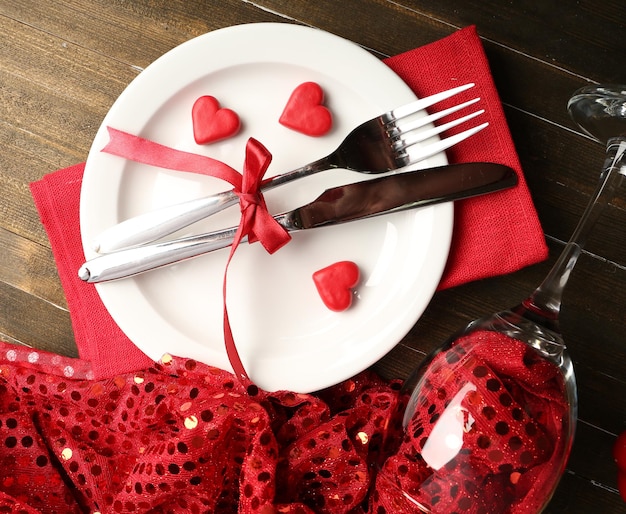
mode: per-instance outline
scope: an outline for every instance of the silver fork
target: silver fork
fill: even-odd
[[[479,101],[479,97],[433,114],[418,117],[412,116],[427,108],[474,86],[470,83],[420,99],[387,112],[360,125],[351,131],[336,150],[329,155],[302,167],[268,179],[262,184],[262,191],[323,171],[339,168],[362,173],[378,174],[406,167],[441,152],[485,128],[489,123],[481,124],[453,136],[418,146],[422,142],[483,113],[482,109],[444,124],[429,129],[417,130],[431,123]],[[102,254],[154,241],[237,203],[239,198],[233,190],[223,192],[159,209],[133,217],[103,231],[93,243],[93,249]]]

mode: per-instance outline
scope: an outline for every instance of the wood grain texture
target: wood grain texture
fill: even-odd
[[[468,25],[476,25],[483,42],[505,113],[551,252],[547,261],[509,275],[480,281],[437,293],[419,322],[391,352],[373,367],[385,377],[406,377],[424,356],[468,321],[519,302],[542,280],[570,236],[597,182],[604,155],[604,147],[581,133],[569,118],[565,104],[574,90],[589,83],[626,82],[625,54],[626,3],[620,0],[597,2],[590,0],[537,0],[502,2],[494,0],[450,0],[443,2],[420,0],[257,0],[253,2],[238,0],[0,0],[0,140],[4,144],[0,156],[0,337],[5,340],[71,356],[77,356],[69,315],[49,244],[30,195],[29,183],[55,170],[84,160],[103,117],[124,88],[148,65],[173,47],[206,32],[240,23],[276,21],[318,27],[356,42],[381,58],[427,44]],[[580,423],[568,469],[546,513],[626,512],[626,505],[617,495],[616,472],[609,452],[616,435],[626,427],[626,194],[618,196],[603,215],[576,268],[565,295],[561,324],[576,368],[580,400]]]

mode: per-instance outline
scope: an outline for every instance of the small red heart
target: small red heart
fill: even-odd
[[[235,135],[240,129],[241,124],[239,116],[233,111],[229,109],[221,108],[217,99],[211,96],[202,96],[195,101],[192,110],[192,118],[195,143],[202,144],[218,141]]]
[[[338,312],[346,310],[351,306],[353,297],[351,289],[356,286],[360,278],[360,274],[358,266],[353,261],[340,261],[313,273],[313,279],[319,294],[323,302],[330,310]]]
[[[332,127],[332,116],[329,110],[322,104],[324,100],[324,94],[322,88],[316,82],[306,82],[299,85],[292,93],[279,119],[279,123],[289,128],[310,136],[321,136],[327,133]]]

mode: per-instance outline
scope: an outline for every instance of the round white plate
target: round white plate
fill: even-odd
[[[142,165],[100,152],[108,141],[107,125],[181,150],[208,155],[241,170],[247,138],[255,137],[271,151],[273,160],[266,177],[292,169],[332,152],[354,126],[385,111],[415,99],[415,95],[384,63],[353,43],[319,30],[288,24],[248,24],[217,30],[184,43],[155,61],[130,84],[111,108],[96,136],[87,161],[81,197],[80,223],[86,258],[96,257],[90,243],[103,229],[144,211],[231,188],[217,179]],[[263,389],[311,392],[345,380],[376,362],[400,341],[420,317],[436,289],[447,258],[453,225],[452,204],[443,205],[296,233],[290,243],[271,256],[259,244],[239,246],[228,272],[228,308],[236,345],[251,379]],[[98,292],[116,323],[141,350],[157,361],[165,353],[192,358],[225,369],[231,369],[224,349],[222,284],[228,252],[223,250],[128,279],[96,285]],[[277,121],[293,89],[304,81],[316,81],[326,93],[325,103],[335,116],[331,133],[316,139],[290,130]],[[191,111],[194,101],[202,95],[214,95],[222,106],[238,112],[243,128],[235,137],[207,145],[197,145],[193,138]],[[345,312],[332,312],[324,306],[311,279],[314,271],[341,260],[355,261],[362,273],[352,306]],[[370,177],[336,169],[272,190],[265,195],[270,212],[277,213],[309,202],[326,188]],[[239,214],[236,206],[177,233],[183,235],[239,224]],[[420,163],[423,167],[446,164],[444,153]]]

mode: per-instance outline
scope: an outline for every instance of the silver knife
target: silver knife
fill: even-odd
[[[517,184],[517,175],[510,167],[492,163],[463,163],[402,173],[329,189],[312,202],[296,209],[273,217],[288,231],[296,231],[341,223],[475,196],[511,187]],[[78,272],[79,277],[86,282],[101,282],[124,278],[226,247],[231,245],[237,228],[233,227],[215,232],[146,245],[105,254],[88,261],[81,266]]]

